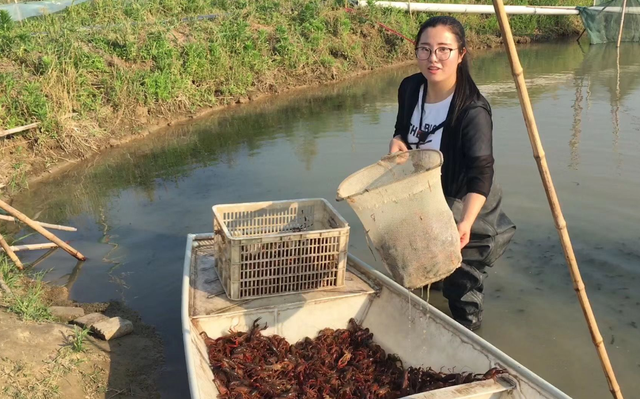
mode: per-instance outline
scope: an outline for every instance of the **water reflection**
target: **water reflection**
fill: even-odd
[[[78,261],[69,275],[68,273],[68,278],[65,285],[64,283],[64,286],[68,289],[66,290],[71,291],[80,274],[85,261]],[[67,277],[66,275],[62,277]]]
[[[37,259],[29,264],[29,267],[34,268],[38,267],[38,266],[48,258],[59,249],[59,247],[55,247],[50,249]]]
[[[620,119],[619,114],[621,98],[620,83],[620,49],[618,46],[616,49],[616,94],[614,106],[613,119],[614,123],[613,136],[613,150],[616,155],[617,161],[617,167],[619,171],[620,169],[622,160],[618,148],[619,137],[620,127]]]
[[[622,164],[622,156],[619,150],[620,132],[620,109],[622,101],[628,96],[636,92],[640,83],[640,79],[637,72],[640,71],[640,66],[637,61],[640,57],[640,50],[637,45],[624,44],[619,48],[613,45],[604,45],[590,46],[586,51],[582,63],[574,74],[575,100],[573,107],[574,111],[573,133],[569,144],[571,151],[571,160],[569,167],[575,170],[579,165],[579,145],[582,128],[582,122],[583,100],[586,102],[587,110],[591,110],[592,86],[595,82],[597,90],[605,89],[609,94],[609,98],[612,129],[612,150],[616,157],[616,168],[620,171]],[[621,65],[628,70],[621,75]],[[585,80],[587,81],[586,90],[586,100],[583,95],[585,87]]]
[[[580,137],[582,130],[582,116],[583,86],[585,78],[576,76],[574,79],[574,83],[576,87],[575,96],[575,100],[573,104],[574,113],[573,116],[574,119],[572,127],[572,135],[569,144],[571,152],[571,160],[569,167],[574,170],[578,168],[580,155],[579,154],[579,147]]]

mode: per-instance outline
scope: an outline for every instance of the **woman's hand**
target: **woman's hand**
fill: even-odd
[[[470,232],[472,224],[464,221],[460,222],[457,226],[460,238],[460,247],[461,251],[469,242],[470,238]]]
[[[399,136],[395,136],[391,141],[389,145],[389,154],[392,154],[396,152],[403,151],[408,151],[408,149],[406,145]]]
[[[469,243],[470,237],[470,230],[487,198],[480,194],[471,192],[466,195],[463,200],[463,208],[461,221],[457,225],[460,238],[460,246],[461,250]]]

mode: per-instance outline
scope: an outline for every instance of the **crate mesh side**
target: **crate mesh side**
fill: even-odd
[[[340,235],[299,240],[248,245],[241,245],[240,283],[240,298],[304,291],[320,288],[336,286],[337,282],[340,247]]]
[[[285,208],[275,208],[263,209],[255,211],[242,211],[222,212],[223,221],[230,233],[234,237],[247,237],[270,234],[309,231],[314,229],[314,205],[308,206],[288,206]]]

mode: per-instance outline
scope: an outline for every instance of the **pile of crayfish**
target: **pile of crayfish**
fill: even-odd
[[[267,326],[261,327],[256,319],[248,332],[233,332],[214,340],[203,334],[214,376],[214,381],[222,398],[235,399],[263,398],[272,399],[323,399],[327,398],[344,399],[354,398],[363,399],[390,399],[455,385],[494,378],[505,371],[498,368],[492,368],[484,374],[462,373],[445,373],[427,369],[410,367],[405,369],[401,361],[396,355],[388,354],[379,346],[373,342],[373,335],[367,328],[363,328],[351,318],[347,329],[323,329],[315,339],[306,338],[291,346],[284,338],[276,335],[267,336],[260,334]]]

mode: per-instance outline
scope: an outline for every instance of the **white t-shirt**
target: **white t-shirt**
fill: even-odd
[[[423,125],[421,128],[422,131],[428,131],[436,127],[446,120],[453,94],[453,92],[449,97],[442,101],[437,103],[424,103],[423,115],[422,120]],[[421,104],[423,97],[424,84],[420,90],[418,102],[412,116],[410,128],[408,136],[408,142],[414,147],[418,143],[419,139],[418,125],[420,124],[420,118]],[[426,143],[420,145],[420,149],[431,149],[440,150],[440,147],[443,129],[441,128],[428,136]]]

